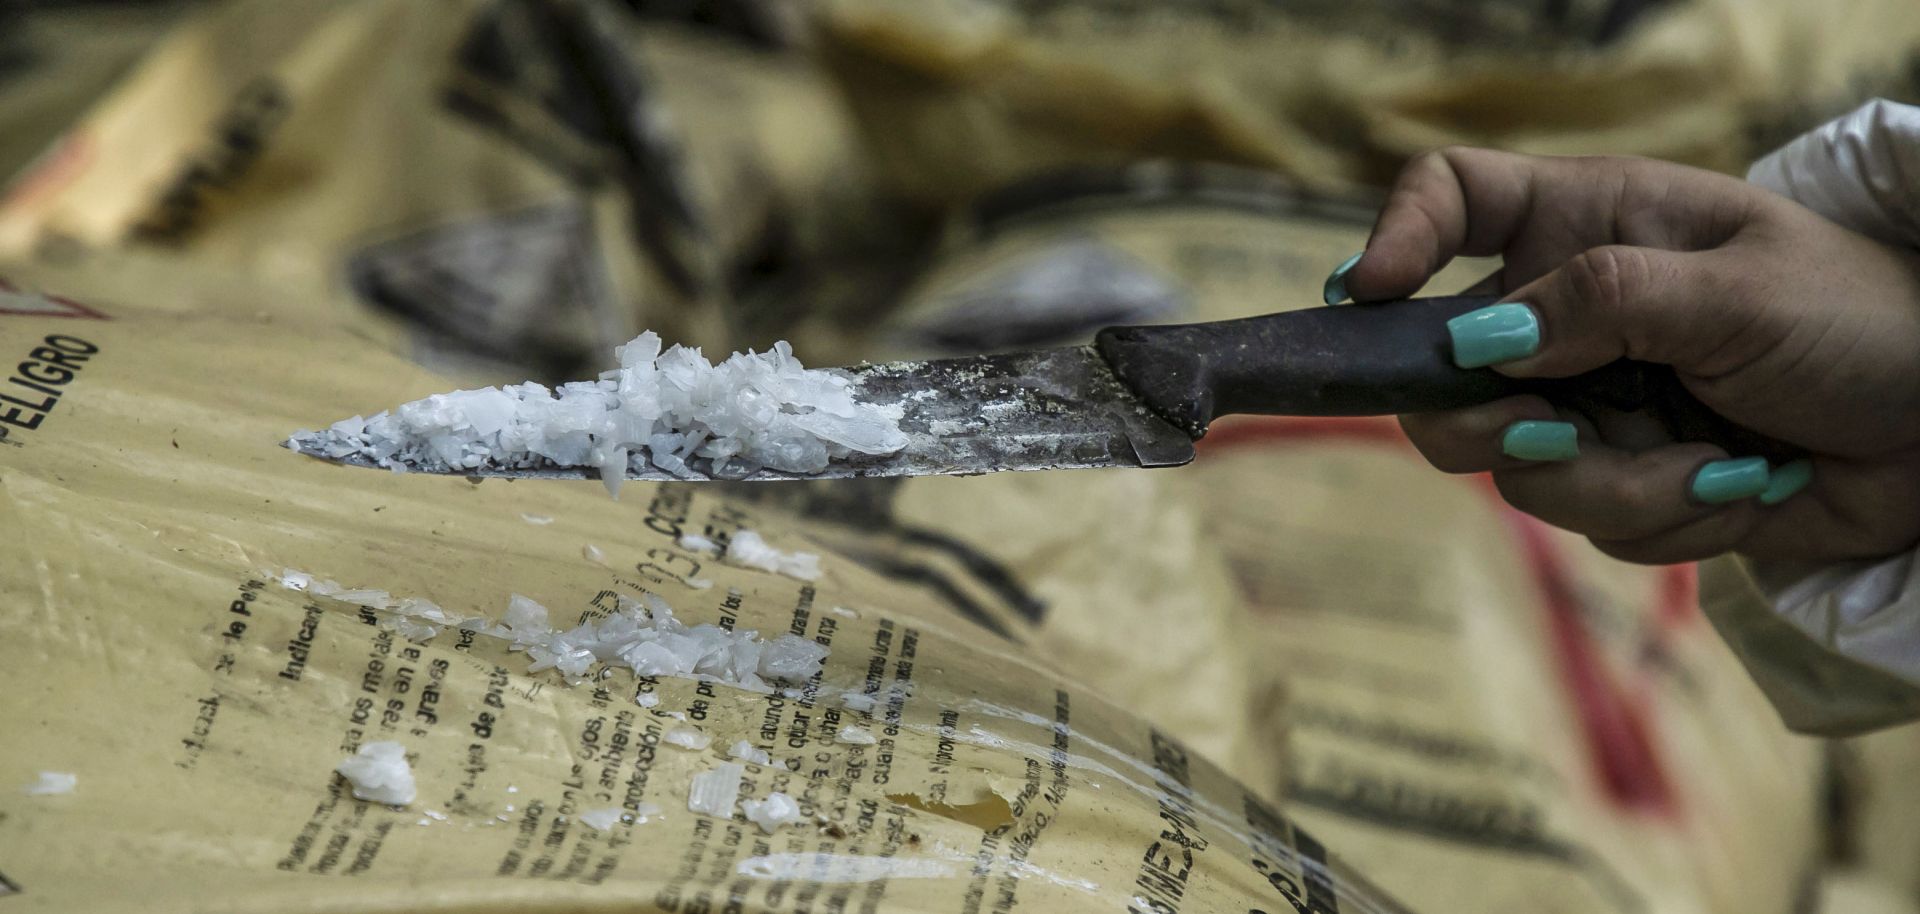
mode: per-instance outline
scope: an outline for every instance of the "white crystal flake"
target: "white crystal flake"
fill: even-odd
[[[704,750],[712,744],[712,736],[692,726],[680,725],[667,730],[662,737],[663,741],[676,747],[696,751]]]
[[[871,712],[876,706],[876,701],[874,697],[857,690],[847,690],[841,694],[841,705],[849,710],[857,712]]]
[[[873,745],[877,743],[876,738],[868,731],[859,727],[848,725],[838,731],[837,738],[839,742],[851,745]]]
[[[619,824],[626,818],[626,811],[619,807],[608,807],[589,810],[579,813],[576,818],[581,822],[597,830],[604,831],[612,829],[615,825]]]
[[[731,564],[768,571],[807,581],[817,580],[820,575],[820,558],[817,554],[802,552],[786,552],[772,547],[756,531],[741,529],[732,538],[724,560]]]
[[[746,818],[759,826],[764,833],[771,834],[779,827],[805,819],[797,802],[789,795],[775,791],[762,800],[749,799],[740,802],[741,809]]]
[[[741,780],[745,774],[745,767],[737,762],[725,762],[694,777],[691,782],[688,801],[688,809],[693,812],[723,818],[731,818],[741,789]]]
[[[756,531],[744,528],[735,532],[721,557],[725,564],[771,572],[806,581],[818,580],[821,572],[819,555],[800,551],[788,552],[773,547]],[[694,551],[712,553],[720,552],[721,547],[713,541],[696,535],[684,534],[677,543],[682,547]]]
[[[362,744],[354,755],[341,762],[335,770],[350,782],[355,798],[391,805],[406,805],[414,799],[416,790],[413,774],[405,756],[405,749],[399,742],[377,741]]]
[[[764,766],[772,764],[769,752],[754,747],[751,742],[743,739],[735,742],[729,749],[729,756],[742,761]]]
[[[68,772],[48,771],[39,771],[35,780],[24,787],[23,792],[29,796],[45,796],[71,794],[77,785],[77,775]]]
[[[643,824],[656,817],[660,816],[663,811],[659,805],[651,802],[640,802],[631,810],[620,807],[611,807],[597,808],[579,813],[574,817],[584,824],[597,830],[606,831],[623,822]]]

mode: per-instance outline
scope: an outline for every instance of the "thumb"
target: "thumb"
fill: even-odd
[[[1716,272],[1719,260],[1714,252],[1679,252],[1612,244],[1587,250],[1508,295],[1506,302],[1466,314],[1448,323],[1456,362],[1464,367],[1490,366],[1513,377],[1566,377],[1590,371],[1622,358],[1672,365],[1687,374],[1712,374],[1707,362],[1745,322],[1739,313],[1747,305]]]

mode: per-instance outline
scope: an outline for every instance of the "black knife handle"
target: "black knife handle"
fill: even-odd
[[[1567,379],[1515,379],[1484,368],[1464,369],[1453,364],[1447,320],[1498,301],[1495,296],[1452,296],[1301,310],[1220,322],[1162,326],[1111,327],[1098,332],[1095,345],[1120,378],[1154,411],[1199,439],[1217,416],[1240,413],[1306,416],[1363,416],[1423,412],[1476,405],[1516,394],[1534,393],[1576,410],[1599,407],[1651,413],[1679,440],[1716,443],[1735,456],[1763,456],[1780,462],[1801,455],[1802,450],[1738,426],[1696,400],[1668,366],[1625,360]]]

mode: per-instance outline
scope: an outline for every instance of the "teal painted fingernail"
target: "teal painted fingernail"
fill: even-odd
[[[1771,470],[1768,485],[1758,498],[1761,504],[1769,506],[1775,505],[1790,498],[1806,487],[1812,477],[1812,462],[1804,458],[1791,461]]]
[[[1326,304],[1333,305],[1346,301],[1349,297],[1346,285],[1346,277],[1364,254],[1364,251],[1353,255],[1337,266],[1327,278],[1323,287],[1323,297]]]
[[[1530,461],[1560,461],[1578,457],[1577,428],[1568,422],[1528,420],[1514,423],[1506,428],[1501,437],[1501,450],[1507,456]]]
[[[1528,306],[1514,301],[1484,307],[1453,318],[1446,323],[1452,341],[1454,363],[1463,368],[1475,368],[1502,363],[1532,355],[1539,347],[1541,335],[1538,319]]]
[[[1704,465],[1695,473],[1689,487],[1692,497],[1699,502],[1712,505],[1722,504],[1759,495],[1768,489],[1770,473],[1765,458],[1753,457],[1714,461]]]

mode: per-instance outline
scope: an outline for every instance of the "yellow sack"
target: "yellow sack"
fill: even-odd
[[[497,374],[565,376],[648,327],[690,345],[731,346],[738,331],[775,329],[806,296],[760,296],[752,313],[733,304],[736,293],[756,292],[763,260],[803,266],[886,233],[884,215],[834,87],[803,55],[759,53],[667,22],[642,22],[612,3],[488,0],[228,0],[207,7],[160,42],[127,79],[79,118],[57,146],[0,198],[0,259],[69,289],[96,273],[180,274],[191,278],[130,299],[143,307],[317,316],[374,335],[427,364],[463,370],[475,359],[520,366]],[[268,294],[203,297],[183,287],[255,288]]]
[[[1920,43],[1920,23],[1905,0],[1865,0],[1837,6],[1778,0],[1696,0],[1659,4],[1604,3],[1494,4],[1321,3],[967,0],[831,0],[823,4],[823,44],[894,187],[927,203],[953,203],[1022,177],[1065,165],[1110,165],[1150,156],[1273,167],[1325,192],[1385,183],[1409,154],[1456,142],[1541,153],[1650,155],[1723,170],[1740,170],[1760,151],[1875,94],[1914,95],[1911,60]]]
[[[763,910],[976,911],[1398,911],[1303,832],[1176,739],[928,600],[830,552],[815,583],[716,565],[675,545],[682,531],[720,537],[753,526],[782,548],[806,547],[799,535],[696,487],[634,485],[615,503],[594,483],[506,484],[336,468],[275,446],[292,429],[442,389],[444,381],[344,334],[305,326],[137,312],[1,293],[0,530],[0,667],[9,675],[0,708],[0,896],[19,911],[680,911]],[[276,585],[289,569],[496,618],[511,593],[536,598],[565,620],[603,615],[620,596],[665,598],[685,620],[803,636],[831,648],[824,675],[793,693],[766,695],[686,679],[615,676],[572,688],[551,672],[532,675],[502,641],[451,630],[417,644],[384,627],[379,612]],[[736,739],[772,754],[740,773],[742,796],[794,795],[808,818],[768,834],[738,817],[689,813],[691,779],[718,768]],[[382,739],[405,745],[420,792],[405,809],[355,800],[333,768],[361,744]],[[675,726],[695,726],[713,738],[710,749],[684,750],[662,742]],[[69,794],[22,795],[43,771],[77,776]],[[582,815],[608,807],[646,818],[596,829]],[[882,696],[871,712],[846,706],[844,688]],[[839,734],[849,725],[871,736],[871,746]]]

